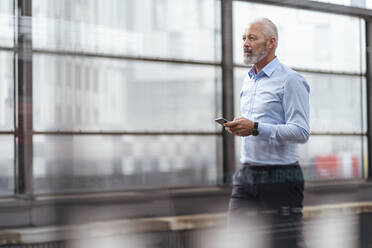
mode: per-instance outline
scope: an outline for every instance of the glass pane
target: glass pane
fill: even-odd
[[[241,116],[240,109],[240,93],[244,79],[246,76],[249,70],[249,67],[245,68],[247,69],[241,68],[235,68],[234,71],[234,110],[235,116]]]
[[[9,195],[14,194],[14,139],[13,135],[0,135],[0,195]]]
[[[14,130],[14,81],[13,54],[10,52],[0,51],[0,93],[0,131],[7,131]]]
[[[33,75],[34,79],[34,128],[38,130],[113,130],[136,131],[215,131],[217,127],[214,120],[217,115],[216,105],[220,104],[221,95],[217,91],[220,86],[220,72],[219,67],[147,62],[136,62],[120,60],[75,58],[60,56],[34,55]]]
[[[73,51],[93,52],[123,55],[164,57],[168,58],[219,61],[221,48],[218,35],[220,31],[219,14],[219,2],[214,0],[135,0],[109,0],[103,1],[99,0],[81,1],[61,0],[57,1],[41,0],[34,0],[33,5],[33,47],[40,48]]]
[[[221,167],[215,155],[222,151],[217,151],[217,147],[221,147],[221,138],[214,136],[54,136],[34,135],[34,177],[35,189],[36,193],[98,191],[168,187],[201,186],[216,185],[218,171]]]
[[[366,8],[371,9],[372,9],[372,0],[371,2],[370,0],[366,2]]]
[[[311,87],[310,98],[310,126],[312,132],[366,132],[366,112],[365,93],[366,81],[364,77],[338,75],[334,75],[307,73],[302,73]]]
[[[362,178],[363,165],[366,157],[363,153],[365,142],[364,136],[310,136],[309,142],[304,145],[300,145],[300,163],[303,168],[305,180],[309,181],[316,180],[342,179],[357,178]]]
[[[306,79],[310,87],[310,124],[311,132],[366,132],[367,123],[366,112],[366,82],[364,77],[337,75],[309,73],[301,73]],[[243,80],[249,69],[236,68],[234,76],[235,80],[234,91],[235,103],[235,115],[240,117],[240,91]]]
[[[13,4],[13,0],[1,0],[0,3],[0,46],[9,47],[13,47],[14,43],[14,25]]]
[[[262,16],[262,12],[267,16],[277,25],[279,34],[277,54],[280,61],[289,66],[293,66],[297,68],[316,70],[327,70],[345,72],[354,72],[356,73],[365,72],[365,58],[361,55],[365,53],[364,36],[364,21],[359,18],[333,14],[305,10],[235,1],[233,7],[234,15],[234,53],[235,63],[243,64],[243,53],[241,36],[247,24],[257,18]]]
[[[299,148],[300,164],[303,170],[304,176],[306,181],[323,180],[340,179],[361,178],[366,171],[367,157],[366,149],[367,147],[366,137],[362,136],[317,136],[311,135],[308,142],[305,144],[299,144]],[[237,167],[241,166],[239,161],[240,157],[240,152],[241,138],[236,136],[235,136]]]

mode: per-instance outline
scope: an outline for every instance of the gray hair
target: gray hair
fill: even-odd
[[[262,30],[264,35],[266,39],[270,39],[271,37],[275,37],[276,41],[275,49],[277,47],[278,41],[278,33],[276,25],[270,20],[267,18],[258,18],[249,24],[258,23],[262,24],[263,30]]]

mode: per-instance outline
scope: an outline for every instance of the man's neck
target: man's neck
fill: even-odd
[[[257,75],[268,63],[269,63],[276,57],[274,53],[273,55],[269,55],[264,58],[260,61],[258,62],[254,65],[256,70]]]

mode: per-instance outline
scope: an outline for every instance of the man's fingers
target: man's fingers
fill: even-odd
[[[234,121],[230,121],[232,122],[227,122],[223,125],[226,127],[233,127],[237,125],[238,125],[238,123]]]
[[[238,123],[235,125],[230,127],[230,129],[232,132],[236,132],[240,129],[240,125]]]
[[[233,133],[230,129],[229,127],[225,127],[225,130],[230,133],[233,134]]]
[[[247,119],[242,116],[240,116],[238,117],[237,117],[233,120],[236,121]]]

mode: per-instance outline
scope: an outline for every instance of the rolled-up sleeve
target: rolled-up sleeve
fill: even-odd
[[[284,85],[283,92],[283,98],[282,103],[285,120],[284,124],[259,123],[259,136],[268,139],[270,144],[278,144],[276,145],[291,143],[306,143],[309,137],[310,132],[309,123],[309,100],[310,88],[304,78],[298,74],[290,74],[288,77]]]

